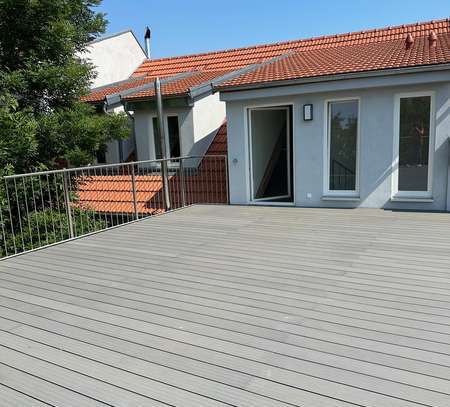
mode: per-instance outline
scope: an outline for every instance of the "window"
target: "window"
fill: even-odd
[[[167,119],[168,132],[169,144],[170,157],[172,158],[181,156],[180,146],[179,129],[178,116],[168,116]]]
[[[328,102],[328,110],[327,127],[328,131],[327,144],[328,161],[327,176],[327,186],[328,192],[336,192],[340,194],[350,193],[355,194],[357,190],[358,154],[358,114],[359,104],[358,100],[344,100]]]
[[[397,111],[396,113],[398,122],[396,131],[395,160],[398,166],[394,174],[396,187],[394,192],[404,196],[419,197],[427,195],[431,192],[430,184],[431,180],[431,119],[432,101],[431,95],[415,95],[413,96],[399,97],[396,105]]]
[[[181,152],[178,116],[166,116],[166,146],[168,150],[168,157],[172,158],[181,157]],[[162,159],[161,141],[159,135],[159,126],[157,117],[153,117],[152,121],[153,123],[153,129],[155,148],[155,155],[156,159]]]

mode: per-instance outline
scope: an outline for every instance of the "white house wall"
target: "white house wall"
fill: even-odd
[[[226,104],[220,100],[220,95],[216,93],[203,98],[195,102],[193,108],[194,143],[189,155],[195,155],[200,156],[204,155],[217,131],[225,119],[226,115]]]
[[[179,120],[181,149],[181,155],[186,156],[203,156],[210,144],[216,132],[225,119],[225,103],[219,100],[219,94],[215,94],[206,97],[195,102],[192,107],[178,108],[164,108],[164,115],[167,116],[177,115]],[[138,160],[150,160],[155,159],[154,138],[152,118],[157,116],[156,110],[148,108],[135,110],[135,129]]]
[[[136,142],[138,160],[151,160],[155,159],[155,150],[153,126],[152,120],[156,115],[156,111],[151,109],[144,108],[136,110],[134,115]],[[167,116],[177,115],[179,120],[180,132],[181,154],[184,155],[188,155],[191,150],[194,143],[194,134],[193,115],[192,108],[172,108],[170,109],[164,109],[164,115]]]
[[[342,89],[327,92],[323,91],[328,84],[321,84],[316,94],[311,92],[316,85],[296,87],[274,88],[225,94],[221,97],[227,100],[228,144],[231,202],[235,204],[246,204],[250,203],[249,182],[249,159],[246,110],[247,106],[293,104],[294,194],[295,206],[334,207],[367,207],[401,209],[434,210],[445,210],[450,207],[450,198],[447,192],[450,188],[449,171],[450,103],[450,77],[447,71],[447,82],[436,82],[437,74],[426,84],[417,85],[404,83],[405,78],[398,77],[399,82],[406,85],[383,87],[383,82],[378,80],[377,87],[370,88],[362,82],[343,81],[331,85]],[[391,202],[393,149],[394,137],[394,100],[397,93],[434,90],[435,94],[435,135],[433,181],[432,186],[433,202]],[[324,189],[324,170],[325,100],[345,97],[360,98],[360,201],[327,201],[323,199]],[[311,122],[303,121],[302,108],[304,104],[313,104],[314,118]],[[415,79],[414,83],[421,83],[432,77],[426,75]],[[277,93],[284,96],[276,97]]]
[[[80,56],[89,60],[96,68],[97,76],[90,87],[94,88],[122,80],[127,79],[142,62],[145,58],[145,53],[132,33],[129,31],[92,42],[88,47],[86,52]]]

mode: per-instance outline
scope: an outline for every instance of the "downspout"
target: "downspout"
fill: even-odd
[[[133,161],[137,161],[139,160],[138,155],[137,144],[135,126],[135,119],[134,114],[131,114],[127,107],[127,103],[125,102],[123,105],[125,113],[126,113],[129,118],[131,122],[132,130],[132,139],[133,147],[135,154],[135,160]]]
[[[171,208],[169,189],[167,154],[165,131],[163,116],[163,111],[161,89],[161,83],[159,77],[156,77],[154,84],[155,95],[157,107],[158,127],[159,136],[161,145],[161,151],[162,155],[161,168],[163,184],[163,189],[165,205],[166,210],[170,210]]]

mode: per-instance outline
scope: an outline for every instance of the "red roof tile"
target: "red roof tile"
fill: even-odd
[[[328,48],[318,48],[297,52],[281,60],[276,61],[217,85],[217,89],[224,89],[237,86],[294,79],[314,77],[347,73],[351,73],[428,65],[450,63],[450,33],[437,34],[437,41],[435,46],[430,46],[428,35],[414,38],[413,44],[407,49],[404,38],[380,42],[348,45],[340,47]]]
[[[133,196],[131,175],[125,173],[113,175],[95,175],[79,177],[77,181],[77,193],[78,199],[76,206],[85,209],[103,213],[128,214],[134,214]],[[195,172],[188,170],[184,178],[187,204],[200,203],[227,203],[226,163],[225,159],[212,158],[203,158]],[[154,174],[138,174],[136,178],[136,187],[137,209],[139,214],[146,215],[164,212],[164,203],[162,191],[162,179],[160,175]],[[226,123],[223,123],[217,132],[205,156],[226,155]],[[173,207],[181,207],[181,179],[177,173],[169,178],[169,189]]]
[[[149,76],[140,77],[132,78],[129,80],[114,84],[104,86],[100,88],[94,90],[89,94],[81,98],[86,102],[95,102],[104,100],[106,96],[126,90],[138,87],[143,85],[150,84],[154,81],[155,78]]]
[[[338,47],[345,45],[354,45],[403,39],[408,32],[416,36],[423,36],[434,30],[436,34],[449,32],[449,19],[441,20],[362,31],[297,40],[234,49],[161,59],[144,61],[133,75],[173,75],[181,72],[193,70],[216,70],[227,69],[232,70],[244,67],[248,65],[264,61],[291,51],[298,51]]]
[[[223,70],[218,71],[196,72],[189,76],[161,84],[161,92],[163,96],[178,96],[187,94],[190,88],[194,87],[201,84],[206,83],[229,72],[229,71]],[[154,87],[149,87],[151,88],[131,94],[124,97],[125,100],[134,100],[152,97],[154,96]]]
[[[251,72],[240,76],[242,83],[254,83],[259,80],[266,81],[297,77],[311,76],[345,72],[380,69],[391,67],[410,66],[448,62],[448,35],[450,31],[450,19],[363,31],[298,40],[183,56],[144,61],[133,74],[141,84],[153,81],[154,77],[168,77],[185,72],[198,72],[191,77],[178,80],[166,85],[165,95],[178,95],[187,93],[190,87],[210,80],[222,74],[254,64],[268,61],[272,58],[291,52],[295,55],[260,68],[253,77]],[[122,90],[113,85],[110,90],[104,88],[86,97],[85,101],[100,101],[107,95]],[[427,49],[424,40],[433,30],[438,36],[438,48],[435,52]],[[413,52],[406,52],[401,48],[408,33],[416,39],[422,39],[414,43]],[[138,93],[135,97],[140,98],[152,97],[153,91]],[[239,80],[234,79],[226,84],[241,84]]]

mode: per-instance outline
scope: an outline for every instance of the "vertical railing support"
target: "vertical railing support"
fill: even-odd
[[[133,202],[134,214],[134,218],[137,220],[139,218],[137,204],[136,182],[135,174],[135,170],[134,165],[131,165],[131,174],[132,188]]]
[[[163,192],[165,207],[166,211],[171,209],[171,205],[169,189],[167,150],[165,134],[165,129],[163,117],[163,111],[160,79],[157,77],[154,83],[155,92],[157,108],[158,126],[159,135],[160,140],[162,157],[161,166],[162,177],[163,185]]]
[[[182,207],[185,207],[186,205],[186,198],[185,183],[184,164],[184,160],[185,159],[181,158],[179,164],[180,179],[181,187],[181,191]]]
[[[74,232],[72,214],[70,202],[70,197],[68,183],[68,174],[65,170],[63,173],[63,189],[64,199],[66,210],[67,217],[68,221],[69,231],[69,238],[73,238],[74,236]]]

